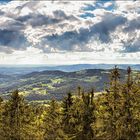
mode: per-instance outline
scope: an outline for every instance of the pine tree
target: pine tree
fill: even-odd
[[[101,127],[98,128],[98,138],[106,138],[112,140],[120,140],[124,139],[129,140],[134,139],[134,140],[138,139],[139,135],[140,125],[140,120],[138,116],[140,116],[139,110],[140,106],[139,100],[140,89],[137,83],[133,81],[132,76],[132,72],[130,67],[128,67],[127,72],[127,79],[125,83],[120,82],[119,77],[120,79],[120,75],[116,67],[115,68],[111,73],[111,80],[109,89],[107,89],[105,93],[99,96],[97,100],[98,100],[96,105],[98,109],[98,119],[101,123],[100,122]]]
[[[129,140],[134,139],[134,140],[137,139],[138,128],[138,124],[140,127],[140,120],[136,119],[135,117],[136,113],[135,115],[136,108],[137,109],[139,109],[140,105],[138,108],[137,107],[139,100],[137,103],[137,92],[140,90],[137,90],[136,86],[137,84],[133,81],[132,76],[132,71],[130,67],[128,67],[127,72],[127,78],[126,82],[123,87],[123,90],[124,104],[123,108],[124,112],[123,119],[123,123],[122,138]]]
[[[33,139],[31,138],[35,139],[44,140],[44,129],[43,122],[44,116],[46,113],[46,109],[47,107],[43,105],[37,105],[31,104],[30,107],[30,123],[29,127],[31,128],[29,128],[31,133],[30,134],[30,138],[28,139]]]
[[[61,124],[62,124],[61,121],[62,120],[61,118],[60,111],[61,113],[60,108],[60,107],[58,103],[54,100],[53,99],[50,103],[50,104],[46,113],[46,115],[44,119],[44,127],[45,131],[44,134],[44,139],[47,140],[54,140],[59,139],[57,140],[66,139],[66,136],[63,131]]]
[[[98,106],[99,118],[100,118],[102,122],[102,128],[99,129],[102,130],[102,138],[105,137],[108,139],[113,140],[117,139],[119,136],[118,131],[117,133],[118,127],[117,129],[120,115],[120,107],[119,105],[121,101],[121,89],[120,78],[120,74],[118,69],[116,65],[115,68],[111,71],[110,78],[110,84],[108,89],[106,89],[106,93],[101,95],[99,98],[100,98],[100,101]]]
[[[120,87],[121,89],[120,82],[120,74],[118,69],[116,65],[115,67],[111,72],[110,78],[111,82],[110,80],[110,86],[108,91],[107,89],[107,93],[108,95],[106,96],[108,104],[109,118],[109,124],[106,125],[110,126],[108,128],[108,130],[110,134],[110,139],[114,140],[117,139],[118,136],[117,131],[117,125],[119,117],[119,110],[118,106],[120,101]]]
[[[86,94],[88,95],[82,95],[84,96],[83,100],[84,99],[83,101],[84,105],[84,110],[83,117],[82,122],[83,120],[82,124],[83,123],[82,135],[81,139],[86,140],[95,139],[95,136],[94,131],[92,127],[92,125],[94,125],[96,120],[95,113],[95,105],[93,100],[94,96],[94,90],[92,90],[91,93]]]
[[[23,98],[19,95],[18,90],[16,90],[12,93],[11,97],[8,102],[5,103],[4,110],[2,116],[3,133],[4,138],[8,139],[12,139],[17,140],[29,138],[27,136],[29,130],[26,128],[29,124],[29,120],[28,117],[30,112],[28,112],[28,106],[25,102]]]
[[[77,96],[72,99],[69,97],[72,97],[68,95],[68,96],[63,102],[63,111],[65,112],[64,114],[64,118],[68,118],[63,121],[64,125],[66,122],[65,128],[64,126],[64,131],[67,133],[68,137],[68,138],[77,140],[82,140],[90,139],[88,140],[95,138],[94,132],[93,129],[93,125],[95,125],[95,117],[94,110],[95,112],[94,95],[94,90],[92,90],[91,93],[87,94],[84,94],[82,91],[82,96]],[[70,106],[68,105],[70,102]]]
[[[72,95],[70,92],[68,93],[66,98],[64,98],[62,105],[62,110],[63,108],[62,112],[63,110],[62,114],[63,112],[62,121],[63,129],[65,133],[73,133],[71,131],[73,126],[72,125],[70,122],[72,116],[71,113],[71,107],[73,104],[73,100]]]

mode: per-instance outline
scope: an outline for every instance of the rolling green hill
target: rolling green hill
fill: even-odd
[[[96,92],[98,92],[103,91],[109,82],[109,76],[110,70],[94,69],[85,69],[87,70],[83,70],[72,72],[65,72],[57,70],[53,71],[32,72],[32,73],[27,74],[23,75],[0,75],[0,93],[4,98],[8,98],[9,93],[15,89],[19,89],[21,94],[28,100],[46,100],[54,98],[58,99],[58,100],[63,98],[66,94],[68,91],[75,92],[76,95],[76,90],[78,86],[81,86],[85,91],[89,91],[91,88],[95,88]],[[125,79],[126,70],[120,70],[120,74],[124,76],[120,78],[123,80]],[[136,77],[140,72],[136,71],[133,71],[133,76]]]

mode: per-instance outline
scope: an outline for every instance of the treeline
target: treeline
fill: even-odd
[[[119,71],[116,66],[111,72],[110,77],[110,82],[108,87],[102,94],[98,95],[95,94],[93,89],[88,93],[84,92],[81,87],[78,87],[78,95],[74,96],[72,93],[68,93],[67,97],[61,102],[58,102],[54,100],[50,101],[48,105],[37,105],[31,104],[25,101],[23,97],[19,95],[18,90],[14,91],[8,101],[3,101],[0,97],[0,140],[58,140],[140,140],[140,84],[139,80],[133,80],[131,68],[129,67],[127,70],[127,76],[125,82],[120,82],[120,75]]]

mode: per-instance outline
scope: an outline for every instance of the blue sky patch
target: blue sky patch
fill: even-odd
[[[85,13],[80,15],[80,17],[85,19],[95,17],[94,14],[87,12]]]
[[[114,11],[115,9],[115,1],[105,0],[101,0],[103,1],[98,1],[94,4],[93,5],[89,4],[87,4],[84,8],[83,6],[82,10],[87,11],[94,11],[96,9],[104,9],[108,11]],[[105,8],[105,4],[108,2],[111,2],[112,4],[106,7]]]

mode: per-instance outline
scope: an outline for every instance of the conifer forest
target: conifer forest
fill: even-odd
[[[67,92],[67,96],[63,100],[59,101],[52,99],[46,104],[37,104],[31,103],[24,99],[23,95],[19,95],[18,89],[13,92],[8,100],[0,99],[0,140],[140,140],[140,85],[139,76],[135,80],[132,75],[132,71],[130,67],[128,67],[126,76],[125,80],[121,81],[121,76],[118,68],[115,66],[111,71],[109,75],[110,80],[107,87],[100,94],[96,95],[95,90],[96,87],[92,88],[88,93],[84,91],[83,87],[78,86],[75,93],[71,92]]]

